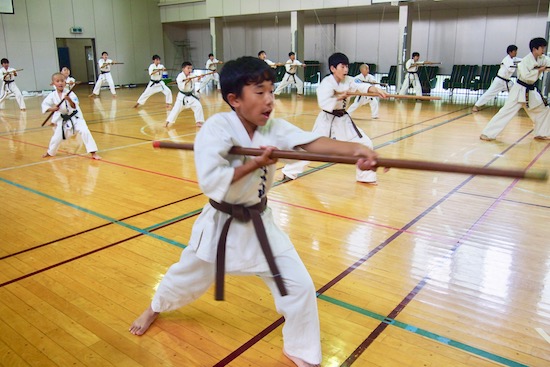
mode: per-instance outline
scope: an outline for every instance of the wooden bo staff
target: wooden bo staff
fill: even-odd
[[[213,72],[207,73],[200,75],[194,76],[190,78],[186,78],[184,81],[186,82],[190,80],[203,77],[207,75],[210,75],[216,73],[214,70]],[[175,85],[178,83],[175,81],[173,81],[167,84],[168,85]]]
[[[18,69],[10,71],[9,71],[3,74],[5,75],[9,74],[13,74],[20,71],[25,70],[23,69]]]
[[[423,161],[406,160],[398,159],[388,159],[378,157],[376,167],[396,168],[442,172],[504,177],[530,179],[542,181],[546,181],[548,177],[547,171],[539,170],[517,170],[481,167]],[[275,158],[310,161],[330,162],[334,163],[355,164],[360,157],[354,156],[340,156],[312,153],[300,151],[274,150],[270,157]],[[193,143],[180,143],[161,141],[153,141],[153,147],[158,148],[163,148],[193,150]],[[229,151],[230,154],[253,156],[259,156],[264,153],[264,149],[250,148],[246,148],[234,146]]]
[[[409,95],[405,95],[387,94],[387,98],[403,99],[407,99],[428,100],[441,100],[441,97],[423,96]],[[382,98],[379,94],[373,93],[359,93],[351,92],[346,94],[349,96],[361,96],[374,97],[378,97]]]
[[[69,90],[66,94],[64,98],[61,101],[61,102],[57,104],[57,107],[61,107],[59,106],[65,101],[65,97],[69,95],[76,86],[77,84],[76,82]],[[51,117],[56,111],[51,111],[49,115],[47,117],[43,122],[41,125],[42,126],[44,126]]]

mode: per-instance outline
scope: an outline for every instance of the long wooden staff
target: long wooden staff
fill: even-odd
[[[387,98],[403,99],[407,99],[428,100],[441,100],[441,97],[423,96],[409,95],[405,95],[387,94]],[[350,92],[346,94],[349,96],[358,96],[377,97],[382,97],[378,94],[374,93],[360,93]]]
[[[211,72],[200,75],[194,76],[190,78],[186,78],[184,81],[186,82],[190,80],[203,77],[207,75],[210,75],[216,73],[216,71]],[[178,83],[175,81],[168,83],[168,85],[174,85]]]
[[[44,126],[51,117],[56,111],[51,111],[49,115],[47,117],[43,122],[41,125],[42,126]],[[68,96],[76,86],[77,84],[76,82],[69,90],[66,94],[65,96]],[[60,107],[63,102],[65,101],[65,97],[63,97],[60,103],[57,104],[57,107]]]
[[[547,171],[539,170],[515,170],[462,165],[422,161],[395,159],[388,159],[378,157],[376,167],[396,168],[443,172],[505,177],[529,179],[546,181],[548,177]],[[297,160],[329,162],[351,164],[355,164],[360,157],[350,156],[338,156],[297,151],[279,150],[274,150],[270,157]],[[193,143],[180,143],[161,141],[153,141],[153,147],[158,148],[163,148],[193,150]],[[259,156],[263,154],[264,150],[255,148],[246,148],[234,146],[229,151],[230,154],[234,154],[252,156]]]

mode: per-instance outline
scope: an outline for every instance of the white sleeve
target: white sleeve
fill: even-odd
[[[54,99],[54,92],[53,92],[49,94],[48,94],[41,103],[42,113],[46,113],[48,109],[55,106]]]
[[[317,98],[319,107],[323,110],[330,111],[334,110],[338,102],[337,98],[334,94],[334,90],[329,80],[324,80],[328,78],[333,78],[331,75],[322,80],[317,90]]]

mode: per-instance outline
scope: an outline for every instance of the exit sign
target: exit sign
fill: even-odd
[[[75,34],[82,34],[83,32],[83,28],[81,27],[71,27],[70,29],[70,33]]]

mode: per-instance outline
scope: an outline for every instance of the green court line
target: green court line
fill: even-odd
[[[322,294],[319,294],[318,298],[341,307],[369,317],[385,323],[402,329],[438,342],[443,344],[448,345],[469,353],[501,364],[506,366],[515,367],[530,367],[520,363],[492,353],[483,350],[445,337],[417,327],[387,317],[359,307]]]
[[[178,247],[182,248],[186,248],[186,245],[165,237],[150,232],[146,229],[142,229],[137,227],[99,213],[71,203],[66,201],[47,194],[36,190],[11,181],[0,177],[0,181],[4,182],[8,184],[16,187],[59,203],[92,215],[98,217],[107,221],[135,231]]]

